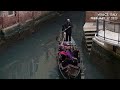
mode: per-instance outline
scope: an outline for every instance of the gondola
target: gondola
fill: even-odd
[[[81,71],[80,67],[80,63],[78,61],[77,65],[67,64],[69,65],[63,66],[62,67],[63,61],[62,63],[58,57],[58,64],[59,70],[64,79],[75,79],[79,77],[80,77],[80,71]]]
[[[75,79],[79,77],[80,79],[81,75],[80,77],[81,70],[80,63],[80,52],[77,48],[77,52],[78,51],[76,59],[72,61],[74,63],[70,63],[64,64],[68,61],[62,60],[62,59],[60,54],[58,54],[57,58],[58,62],[58,67],[60,72],[64,79]],[[77,46],[74,40],[73,41],[73,37],[71,43],[69,43],[69,47],[70,46],[74,48],[75,47],[76,49]],[[60,44],[66,42],[64,40],[64,36],[62,39],[58,39],[62,41],[59,41],[59,46]],[[57,51],[59,52],[59,50]]]

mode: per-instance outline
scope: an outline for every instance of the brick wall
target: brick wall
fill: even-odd
[[[118,19],[115,21],[120,21],[120,11],[86,11],[86,22],[93,22],[97,21],[90,18],[93,17],[97,17],[98,13],[117,13],[117,15]]]
[[[3,22],[3,28],[5,28],[13,25],[17,23],[18,17],[14,15],[10,16],[8,16],[8,12],[6,11],[4,11]]]
[[[34,18],[37,18],[42,15],[42,13],[41,15],[42,11],[34,11],[33,14]]]
[[[50,12],[51,11],[34,11],[34,18],[38,18],[40,16],[44,16],[46,14]]]
[[[16,14],[18,14],[18,19],[20,20],[17,20],[21,23],[22,23],[28,20],[33,19],[32,11],[20,11]]]
[[[0,30],[2,27],[2,17],[0,17]]]
[[[50,12],[51,11],[15,11],[16,14],[11,15],[13,16],[8,16],[8,11],[3,11],[3,17],[2,16],[0,19],[0,26],[1,28],[1,23],[3,23],[3,28],[5,28],[13,25],[17,23],[24,23],[26,21],[34,18],[34,19],[44,15]],[[3,20],[2,22],[2,17],[3,19]]]
[[[86,22],[92,22],[95,21],[89,18],[93,17],[97,15],[95,11],[86,11]]]

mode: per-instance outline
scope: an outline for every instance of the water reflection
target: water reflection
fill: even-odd
[[[55,41],[56,33],[59,31],[56,31],[60,29],[64,19],[70,15],[71,15],[71,19],[72,19],[76,26],[74,28],[73,34],[77,37],[75,38],[80,40],[77,41],[81,43],[80,38],[76,36],[81,36],[79,32],[78,34],[77,31],[83,31],[79,28],[82,26],[79,26],[81,21],[83,20],[77,19],[79,18],[83,15],[77,11],[76,14],[72,12],[71,13],[67,15],[67,14],[62,17],[60,17],[50,21],[50,23],[46,23],[40,26],[39,25],[40,32],[37,32],[39,33],[33,35],[31,38],[27,38],[11,47],[8,50],[7,49],[3,55],[0,55],[0,78],[9,79],[57,79],[62,78],[61,74],[59,72],[56,59],[57,47],[56,47],[57,42]],[[57,24],[56,22],[52,22],[57,20]],[[76,35],[75,33],[76,32]]]
[[[8,79],[6,78],[11,79],[31,79],[29,78],[33,79],[31,78],[35,79],[33,78],[38,79],[58,79],[59,77],[57,68],[56,53],[56,49],[52,44],[52,48],[49,44],[49,46],[45,45],[45,47],[43,47],[43,52],[39,54],[39,57],[38,55],[34,56],[31,58],[28,56],[26,56],[26,59],[20,58],[19,59],[14,61],[15,62],[11,62],[11,63],[6,65],[6,66],[0,68],[0,78],[3,79],[1,78]],[[30,60],[27,60],[28,59]]]

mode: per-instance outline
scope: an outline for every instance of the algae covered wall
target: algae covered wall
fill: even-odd
[[[101,72],[102,73],[104,74],[105,78],[110,79],[119,79],[120,77],[120,57],[116,55],[111,52],[109,52],[109,51],[104,49],[104,48],[100,46],[94,41],[93,41],[90,57],[90,61],[91,59],[92,63],[96,65],[96,69],[97,67]]]

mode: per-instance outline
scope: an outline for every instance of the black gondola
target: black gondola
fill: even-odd
[[[77,54],[76,59],[73,60],[63,60],[61,55],[59,53],[58,55],[58,59],[57,57],[58,63],[59,70],[64,79],[75,79],[79,76],[80,77],[81,70],[80,65],[80,52],[77,48],[76,52],[77,50]],[[73,43],[73,38],[71,43],[69,43],[69,46],[74,47],[72,48],[77,47],[75,43],[74,41]],[[59,41],[59,44],[66,42],[64,40],[64,38],[60,39],[58,39],[63,41]],[[70,61],[71,63],[68,62]],[[64,36],[63,34],[62,36]]]
[[[69,65],[63,66],[61,65],[65,62],[61,62],[59,57],[58,59],[58,64],[60,72],[62,75],[64,79],[76,79],[78,76],[79,75],[80,75],[80,71],[81,71],[80,67],[80,63],[77,63],[77,65],[67,64]],[[80,76],[79,76],[79,77],[80,77]]]

